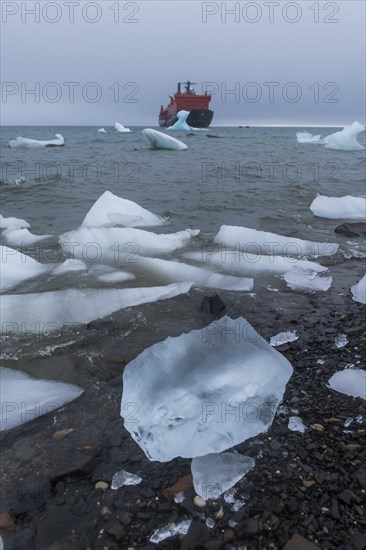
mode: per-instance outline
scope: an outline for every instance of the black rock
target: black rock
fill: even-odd
[[[347,237],[358,237],[366,235],[366,223],[362,222],[357,222],[355,223],[344,223],[336,227],[334,231]]]
[[[220,315],[220,314],[226,307],[224,303],[222,301],[218,294],[215,294],[215,295],[211,297],[207,296],[204,297],[201,304],[201,310],[207,313],[210,313],[216,317]]]
[[[117,520],[107,531],[107,533],[113,537],[114,539],[118,541],[122,539],[125,535],[126,531],[124,526],[118,521]]]
[[[205,543],[209,542],[211,538],[210,532],[206,525],[194,519],[191,523],[187,533],[182,542],[181,546],[181,550],[194,550],[201,547],[199,546]]]
[[[339,499],[340,500],[348,505],[352,503],[355,499],[355,495],[349,490],[345,490],[341,493],[340,493],[338,497]]]

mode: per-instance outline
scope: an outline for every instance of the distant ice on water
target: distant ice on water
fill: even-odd
[[[124,125],[118,122],[116,122],[114,126],[117,132],[122,133],[131,133],[131,130],[128,128],[124,127]]]
[[[147,129],[142,130],[142,134],[145,141],[151,149],[161,149],[181,151],[188,149],[188,146],[181,141],[166,134],[150,128],[145,128]]]
[[[190,111],[182,110],[177,112],[177,116],[178,120],[175,123],[175,124],[167,128],[167,131],[199,131],[203,130],[207,132],[207,131],[211,131],[209,129],[205,128],[198,128],[192,127],[187,124],[187,119],[190,113]]]
[[[313,135],[306,131],[296,133],[297,141],[298,143],[319,144],[325,145],[325,148],[331,149],[353,151],[365,149],[358,141],[357,136],[366,129],[363,125],[356,121],[350,125],[345,126],[342,130],[329,135],[322,139],[320,135]]]
[[[56,139],[52,140],[45,141],[32,139],[23,137],[19,137],[15,139],[8,142],[9,148],[26,147],[30,148],[43,147],[49,147],[64,146],[64,137],[60,134],[55,134]]]

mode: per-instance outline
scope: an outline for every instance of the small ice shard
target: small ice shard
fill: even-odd
[[[63,275],[66,273],[70,272],[83,271],[87,269],[87,268],[86,264],[82,261],[77,259],[69,258],[71,259],[66,259],[63,263],[52,270],[52,274],[55,275]]]
[[[318,195],[313,201],[310,206],[310,209],[315,216],[331,219],[366,219],[366,199],[362,197],[355,197],[350,195],[339,197],[333,197]]]
[[[155,149],[181,150],[180,151],[188,149],[187,145],[180,141],[176,139],[161,132],[157,131],[153,129],[143,129],[142,132],[143,138],[150,148]]]
[[[63,325],[85,324],[125,308],[157,301],[161,299],[168,299],[189,291],[191,285],[187,283],[178,283],[165,286],[141,288],[111,289],[73,289],[29,294],[3,295],[1,299],[2,323],[2,332],[32,332],[39,331],[43,334],[61,329]]]
[[[24,220],[19,218],[11,217],[6,218],[1,215],[0,216],[0,229],[9,229],[13,230],[16,229],[29,228],[30,224]]]
[[[1,264],[0,291],[4,292],[15,287],[20,283],[28,279],[35,277],[47,271],[48,267],[38,262],[31,257],[6,246],[0,246]]]
[[[360,397],[366,401],[366,371],[361,369],[346,369],[336,373],[330,378],[329,383],[329,387],[334,390],[338,392],[343,393],[350,396],[356,397]]]
[[[320,365],[324,364],[325,362],[325,360],[321,359],[317,359],[316,363]]]
[[[347,336],[344,334],[339,334],[335,339],[335,345],[337,348],[341,348],[346,346],[348,342]]]
[[[366,273],[360,280],[358,283],[354,284],[351,288],[352,295],[354,301],[366,304]]]
[[[213,518],[209,517],[210,518],[207,518],[205,523],[206,525],[209,529],[213,529],[215,526],[215,522]]]
[[[117,132],[122,133],[131,133],[131,131],[130,129],[123,126],[123,124],[116,122],[114,126]]]
[[[126,282],[127,281],[134,280],[136,277],[132,274],[127,272],[119,271],[116,271],[108,273],[99,276],[98,279],[99,280],[103,282],[110,283]]]
[[[109,191],[105,191],[93,205],[82,222],[81,227],[111,227],[119,225],[129,227],[154,226],[158,226],[164,224],[165,220],[145,209],[135,202],[119,197]]]
[[[174,338],[170,337],[146,349],[135,359],[126,366],[123,376],[123,387],[121,414],[125,419],[125,427],[143,450],[149,459],[164,462],[169,461],[178,456],[191,458],[224,451],[266,430],[271,426],[278,404],[282,399],[285,387],[292,373],[292,367],[288,360],[266,342],[244,318],[232,319],[226,316],[200,330],[194,330]],[[128,421],[129,403],[135,403],[138,409],[133,423]]]
[[[358,142],[357,138],[358,134],[359,134],[365,130],[365,127],[357,121],[349,125],[345,126],[342,131],[338,131],[325,137],[322,141],[325,145],[326,148],[333,149],[351,151],[361,150],[365,148]]]
[[[296,267],[284,274],[283,277],[288,287],[296,291],[301,291],[299,292],[308,291],[312,292],[321,291],[327,291],[330,287],[332,283],[332,277],[322,277],[318,275],[312,271],[308,270],[304,270],[300,268]]]
[[[289,416],[288,428],[289,430],[298,432],[303,433],[305,432],[306,428],[306,427],[303,423],[300,417],[295,416],[291,416],[290,418]]]
[[[48,380],[41,380],[35,379],[21,372],[7,368],[0,368],[0,391],[2,407],[0,419],[0,431],[6,430],[35,419],[51,411],[61,407],[65,404],[77,398],[84,390],[74,385]]]
[[[120,470],[113,475],[111,486],[111,489],[116,490],[124,486],[131,485],[136,485],[141,483],[142,478],[136,475],[131,473],[124,470]]]
[[[9,140],[8,144],[10,148],[23,147],[30,147],[28,148],[37,147],[49,147],[64,146],[64,137],[60,134],[55,134],[56,138],[55,140],[44,141],[27,138],[19,137],[14,140]]]
[[[180,534],[184,535],[187,534],[189,528],[192,520],[184,520],[178,523],[171,523],[165,526],[155,530],[153,534],[150,539],[150,542],[157,544],[162,541],[170,537]]]
[[[180,503],[184,501],[185,497],[183,492],[181,492],[177,493],[174,497],[175,504],[176,503]]]
[[[10,229],[10,228],[3,231],[3,237],[5,237],[6,241],[14,245],[20,245],[18,246],[26,245],[30,245],[40,241],[51,237],[53,235],[36,235],[32,233],[26,228],[16,229]]]
[[[105,129],[104,128],[100,128],[99,130],[98,128],[98,133],[107,133]]]
[[[347,428],[352,424],[353,420],[353,418],[349,417],[344,421],[344,426]]]
[[[255,461],[250,457],[242,455],[238,453],[213,453],[203,456],[193,458],[191,468],[193,479],[193,483],[196,493],[205,500],[212,499],[216,499],[222,494],[231,488],[251,469],[255,466]]]
[[[239,226],[232,226],[222,225],[214,239],[214,243],[228,246],[236,250],[247,251],[253,253],[258,256],[263,255],[275,256],[296,257],[311,256],[313,257],[334,255],[340,246],[335,243],[326,243],[314,242],[257,230]]]
[[[322,142],[321,135],[314,135],[306,131],[301,131],[303,132],[297,132],[296,135],[298,144],[299,143],[314,143],[319,144]]]
[[[188,229],[169,234],[158,234],[148,231],[135,228],[106,228],[102,227],[92,228],[83,228],[65,233],[59,237],[59,242],[66,253],[72,248],[74,258],[87,259],[117,266],[138,264],[138,256],[153,256],[170,253],[189,244],[192,238],[199,234],[199,230]]]
[[[188,125],[187,120],[188,117],[190,113],[190,111],[183,110],[179,110],[176,115],[178,119],[173,126],[168,127],[167,130],[168,131],[176,130],[181,131],[199,131],[203,130],[206,131],[210,131],[206,128],[195,128]]]
[[[296,331],[286,331],[278,334],[270,338],[270,345],[275,347],[287,343],[295,341],[300,337],[296,334]]]
[[[235,496],[235,492],[236,492],[235,488],[230,489],[224,493],[224,499],[226,503],[231,504],[232,504],[231,510],[236,512],[242,508],[245,504],[245,500],[236,499]]]

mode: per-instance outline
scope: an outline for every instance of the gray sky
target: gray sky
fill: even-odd
[[[116,0],[2,1],[1,75],[2,81],[1,124],[6,125],[87,125],[112,126],[117,120],[125,125],[156,125],[160,104],[168,104],[168,95],[174,92],[178,81],[190,80],[198,83],[195,91],[201,91],[203,82],[214,92],[211,107],[215,112],[213,124],[256,124],[343,125],[358,120],[365,124],[365,2],[361,0],[323,1],[258,1],[254,2],[148,1],[125,2]]]

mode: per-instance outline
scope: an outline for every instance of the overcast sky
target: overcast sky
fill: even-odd
[[[178,81],[190,80],[197,83],[195,91],[212,90],[211,108],[215,111],[213,124],[345,125],[357,120],[365,124],[365,0],[319,1],[259,1],[255,2],[147,1],[126,2],[115,0],[87,1],[2,1],[1,75],[2,79],[1,124],[6,125],[85,125],[112,126],[117,120],[126,126],[141,125],[157,125],[160,105],[169,103],[168,95],[174,93]]]

